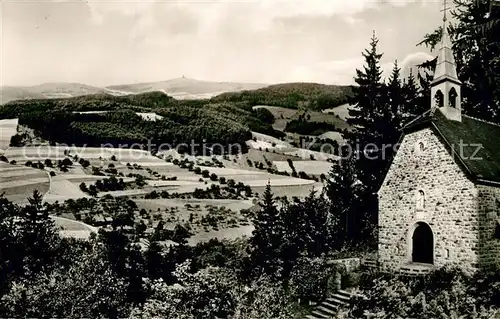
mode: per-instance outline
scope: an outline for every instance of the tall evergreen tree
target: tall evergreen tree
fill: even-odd
[[[370,43],[370,48],[365,50],[362,54],[365,61],[365,65],[362,70],[356,69],[356,74],[355,81],[358,86],[353,86],[353,98],[348,102],[353,107],[349,109],[349,116],[348,123],[356,127],[367,127],[372,124],[373,114],[381,99],[382,77],[381,78],[382,72],[380,64],[380,59],[382,58],[382,54],[378,53],[377,46],[379,41],[374,32]]]
[[[410,70],[408,77],[404,82],[402,88],[403,102],[402,121],[403,125],[407,123],[411,120],[420,115],[430,108],[430,91],[425,91],[418,86],[414,75],[411,69]],[[421,76],[420,73],[416,75]]]
[[[401,105],[401,81],[399,73],[399,68],[396,64],[388,86],[382,81],[380,61],[382,54],[378,53],[377,46],[379,41],[374,34],[371,39],[369,48],[362,53],[365,60],[363,70],[356,69],[355,82],[359,85],[353,88],[353,94],[349,104],[353,106],[349,111],[350,118],[347,122],[355,127],[353,131],[346,134],[351,146],[354,150],[354,154],[358,159],[356,163],[359,179],[374,192],[387,159],[392,155],[392,146],[397,140],[399,136],[400,116],[398,116]]]
[[[270,275],[281,276],[281,264],[279,257],[281,253],[282,240],[283,236],[283,226],[280,219],[280,213],[276,205],[273,193],[272,192],[270,183],[268,183],[263,194],[262,203],[260,203],[260,210],[256,213],[253,221],[254,229],[250,239],[251,257],[256,266],[261,268]]]
[[[281,258],[283,262],[284,274],[288,275],[296,261],[301,255],[305,255],[313,257],[317,257],[329,251],[332,237],[331,235],[333,230],[330,217],[329,202],[322,196],[317,196],[317,192],[312,190],[308,196],[304,199],[282,208],[281,215],[285,231],[283,232]]]
[[[19,254],[25,256],[24,265],[28,275],[37,273],[50,266],[57,253],[57,249],[60,239],[56,231],[54,222],[50,217],[47,209],[42,203],[42,196],[38,190],[35,190],[32,197],[28,199],[29,204],[21,208],[20,213],[20,227],[19,231],[21,235],[21,241],[23,249]]]

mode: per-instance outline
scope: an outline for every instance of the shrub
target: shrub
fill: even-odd
[[[332,272],[322,258],[314,258],[300,257],[290,273],[290,291],[292,296],[303,301],[318,301],[323,299],[326,295],[329,276]]]
[[[17,161],[13,160],[11,160],[10,163],[12,165],[16,165],[17,163]]]
[[[46,158],[44,162],[45,166],[49,167],[53,167],[53,163],[52,163],[51,159]]]
[[[89,161],[82,158],[80,158],[79,161],[80,165],[84,168],[86,168],[90,166],[90,162]]]
[[[56,173],[54,171],[50,171],[49,175],[50,173],[50,176],[54,177],[52,176],[56,176]]]
[[[80,190],[84,192],[88,192],[88,190],[87,186],[83,181],[79,186]]]
[[[213,181],[217,181],[218,180],[218,176],[214,173],[213,172],[210,176],[210,179]]]
[[[408,277],[384,274],[372,274],[365,277],[361,284],[364,288],[364,298],[355,298],[351,315],[355,317],[362,316],[367,311],[376,317],[393,318],[463,318],[478,319],[495,318],[491,305],[487,304],[481,304],[475,293],[476,281],[457,270],[442,268],[425,277]]]
[[[0,156],[0,161],[7,163],[8,163],[8,161],[7,157],[6,157],[3,155]]]

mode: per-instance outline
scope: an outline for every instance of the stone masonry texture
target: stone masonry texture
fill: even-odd
[[[438,267],[447,265],[458,266],[467,271],[474,271],[480,268],[487,268],[500,263],[500,239],[495,238],[495,230],[498,224],[500,205],[500,189],[496,187],[477,185],[470,180],[443,144],[431,129],[427,128],[405,136],[379,191],[379,262],[382,268],[395,270],[412,261],[412,240],[413,232],[418,222],[427,223],[432,230],[434,242],[434,265]],[[418,209],[417,201],[422,190],[424,194],[423,208]]]

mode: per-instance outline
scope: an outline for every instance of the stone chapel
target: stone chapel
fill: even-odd
[[[500,264],[500,126],[462,114],[461,101],[461,83],[458,78],[450,37],[447,31],[446,10],[443,29],[431,91],[433,101],[431,109],[404,126],[399,149],[393,158],[378,193],[379,203],[379,228],[378,261],[382,268],[396,270],[418,267],[430,269],[447,265],[454,265],[470,271],[487,268]]]

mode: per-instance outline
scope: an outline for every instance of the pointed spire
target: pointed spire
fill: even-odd
[[[437,107],[444,114],[447,119],[461,122],[461,83],[458,78],[457,75],[456,65],[452,49],[451,39],[448,33],[447,12],[450,8],[446,6],[446,0],[444,0],[442,35],[438,53],[436,66],[434,74],[434,78],[431,84],[432,114]]]
[[[444,7],[442,11],[443,13],[443,21],[441,42],[439,48],[438,57],[434,74],[434,78],[432,83],[440,82],[446,79],[456,82],[460,83],[457,76],[456,65],[452,49],[452,45],[450,37],[448,31],[448,24],[447,11],[451,8],[447,7],[447,2],[448,1],[444,0]]]

